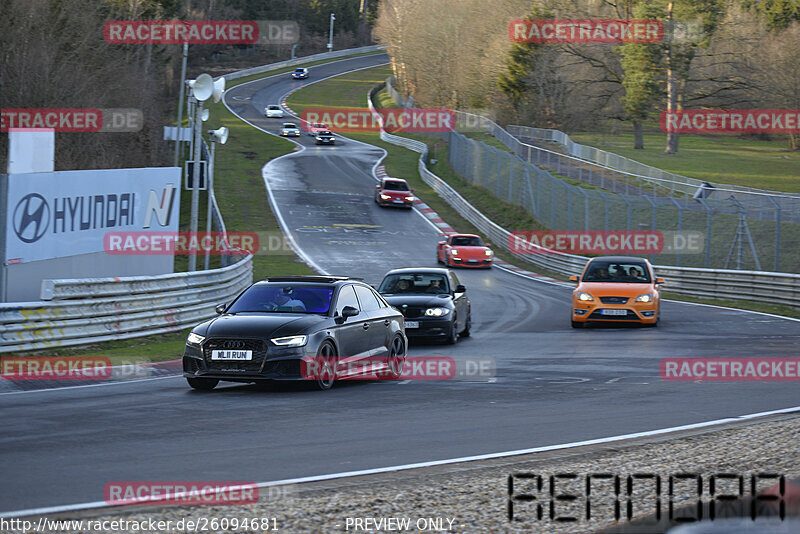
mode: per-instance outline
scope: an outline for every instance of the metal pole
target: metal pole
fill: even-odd
[[[195,149],[195,139],[194,135],[195,121],[195,108],[196,100],[191,93],[190,94],[187,100],[187,115],[189,126],[192,130],[192,134],[189,142],[190,146],[190,152],[189,157],[193,156]]]
[[[177,125],[179,133],[182,125],[183,103],[185,87],[185,81],[188,52],[188,43],[184,43],[183,50],[183,54],[180,84],[180,92],[178,110],[178,116]],[[178,166],[180,149],[181,145],[180,134],[175,147],[174,166]]]
[[[0,219],[0,302],[7,302],[7,277],[6,252],[7,243],[6,242],[6,229],[7,219],[6,214],[11,209],[8,205],[8,185],[9,175],[4,174],[0,174],[0,207],[4,207],[4,212]]]
[[[335,17],[334,13],[331,13],[330,16],[329,42],[327,46],[329,52],[333,52],[333,29]]]
[[[207,197],[207,220],[206,231],[207,235],[211,235],[212,227],[212,203],[213,179],[215,156],[215,145],[216,145],[213,135],[211,138],[211,150],[208,173],[208,180],[206,193]],[[210,250],[207,249],[205,253],[205,260],[204,269],[208,271],[210,260]]]
[[[199,197],[200,164],[201,156],[201,134],[203,102],[198,102],[196,108],[194,138],[194,161],[191,208],[190,229],[190,236],[196,236],[198,227]],[[196,271],[196,267],[197,251],[194,249],[189,251],[189,261],[188,272]]]

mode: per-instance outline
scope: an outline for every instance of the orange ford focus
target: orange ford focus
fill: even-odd
[[[620,256],[606,256],[590,259],[580,276],[573,276],[569,279],[578,283],[572,295],[572,308],[571,319],[573,328],[579,328],[589,322],[633,322],[655,327],[659,320],[660,298],[660,287],[664,282],[663,278],[656,278],[651,264],[646,259]]]

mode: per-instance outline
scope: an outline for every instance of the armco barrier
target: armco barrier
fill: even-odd
[[[665,290],[701,297],[724,299],[740,299],[783,304],[800,307],[800,274],[714,269],[691,268],[655,265],[657,275],[666,278]],[[382,140],[407,148],[421,154],[418,165],[421,178],[440,196],[463,217],[471,223],[497,247],[510,251],[510,233],[486,217],[443,180],[428,170],[425,161],[427,154],[427,145],[419,141],[390,134],[382,130],[380,136]],[[568,276],[580,274],[589,258],[571,254],[550,253],[546,254],[514,254],[519,258],[542,268]],[[368,94],[367,105],[374,113],[373,96],[383,89],[384,83],[372,89]]]
[[[44,349],[135,337],[180,330],[214,316],[216,304],[230,301],[252,283],[252,256],[248,256],[232,265],[221,269],[145,277],[109,278],[74,280],[44,280],[42,291],[45,300],[36,302],[0,304],[0,352]]]

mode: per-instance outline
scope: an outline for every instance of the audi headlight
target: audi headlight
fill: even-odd
[[[380,197],[383,200],[389,200],[391,198],[390,196],[385,194],[381,194]]]
[[[437,317],[441,317],[445,316],[449,314],[450,310],[446,308],[437,307],[435,308],[430,308],[426,309],[425,314],[427,316]]]
[[[580,291],[577,294],[577,299],[580,301],[592,301],[594,300],[592,296],[588,293]]]
[[[193,332],[191,332],[188,336],[187,340],[187,344],[200,346],[199,345],[205,340],[205,337],[197,334]]]
[[[276,338],[272,338],[271,342],[278,346],[287,347],[297,347],[304,346],[307,342],[307,336],[303,335],[296,336],[292,336]]]
[[[637,297],[636,296],[635,302],[641,302],[646,303],[653,302],[653,295],[650,293],[646,293],[648,294],[643,294]]]

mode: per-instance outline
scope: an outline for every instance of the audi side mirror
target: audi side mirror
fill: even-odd
[[[466,287],[463,285],[460,284],[456,286],[455,293],[465,293],[466,291]]]
[[[215,312],[219,315],[223,314],[225,311],[227,307],[227,304],[223,303],[224,304],[218,304],[215,308]]]
[[[342,310],[342,317],[345,318],[351,317],[355,316],[359,314],[359,311],[355,308],[351,306],[345,306]]]

